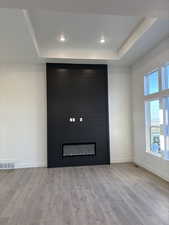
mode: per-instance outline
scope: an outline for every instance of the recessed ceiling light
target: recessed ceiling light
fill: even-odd
[[[102,44],[106,43],[105,42],[105,38],[103,37],[101,37],[100,42]]]
[[[66,40],[65,36],[63,35],[65,34],[61,34],[58,39],[60,42],[65,42]]]

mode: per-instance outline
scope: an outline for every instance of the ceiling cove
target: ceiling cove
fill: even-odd
[[[68,39],[68,43],[71,39],[71,43],[69,43],[64,46],[58,42],[56,37],[60,34],[56,32],[56,34],[52,31],[55,29],[51,23],[52,19],[56,19],[53,21],[62,21],[62,18],[67,16],[67,21],[65,18],[63,22],[61,22],[64,28],[66,22],[70,21],[69,22],[68,26],[76,30],[72,32],[80,33],[84,29],[83,25],[87,25],[87,24],[83,24],[85,19],[90,16],[86,16],[67,14],[59,14],[53,13],[50,21],[50,14],[49,12],[43,16],[43,13],[29,13],[28,10],[22,10],[23,15],[25,20],[35,49],[38,57],[45,60],[50,59],[76,59],[83,60],[87,59],[100,60],[119,60],[123,58],[130,50],[135,44],[145,33],[147,31],[156,23],[157,19],[156,17],[148,18],[131,18],[136,20],[137,24],[132,25],[132,21],[130,17],[122,17],[124,20],[120,22],[125,24],[123,25],[128,27],[129,31],[126,30],[126,39],[123,40],[111,49],[111,44],[106,47],[106,42],[104,48],[98,46],[97,39],[95,41],[92,45],[88,47],[88,43],[79,42],[79,46],[76,46],[78,41],[82,39],[80,35],[79,40],[76,40],[75,44],[69,35]],[[105,16],[105,24],[103,21],[103,26],[105,25],[107,20],[111,24],[110,19],[122,20],[121,17],[115,16]],[[77,27],[73,26],[76,19],[81,23],[82,28]],[[118,34],[121,35],[121,30],[123,30],[123,26],[120,31],[118,27],[117,35],[117,39],[119,39]],[[89,28],[89,32],[93,29],[95,24],[93,22],[93,27]],[[114,40],[110,40],[112,44],[119,41]],[[49,35],[52,36],[53,40],[51,39],[47,40]],[[56,30],[60,28],[60,23],[58,27],[56,22]],[[95,45],[97,45],[95,49],[91,49]],[[95,18],[92,15],[92,22]],[[128,18],[128,23],[124,21]],[[50,23],[51,25],[51,31],[49,28]],[[90,40],[90,34],[91,33],[87,32],[89,36]],[[87,26],[85,26],[86,30],[88,30]],[[109,27],[107,29],[109,32]],[[46,39],[44,38],[46,34]],[[132,30],[129,28],[132,27]],[[52,45],[52,41],[54,44]]]

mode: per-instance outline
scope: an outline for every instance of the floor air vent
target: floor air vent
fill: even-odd
[[[0,170],[6,170],[11,169],[15,169],[15,163],[11,162],[4,162],[6,163],[2,162],[4,163],[0,162]]]

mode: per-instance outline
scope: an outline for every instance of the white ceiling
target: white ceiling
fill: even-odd
[[[33,45],[31,35],[30,37],[29,31],[27,27],[26,21],[24,19],[23,14],[21,10],[0,9],[0,62],[2,63],[6,63],[6,62],[10,63],[17,62],[36,62],[38,61],[36,52]]]
[[[63,12],[84,13],[107,14],[114,14],[124,16],[128,15],[129,16],[137,15],[146,16],[169,16],[169,0],[0,0],[0,8],[8,8],[31,9],[38,9],[53,10],[59,12]]]
[[[120,64],[123,65],[130,65],[135,63],[138,59],[146,54],[152,49],[156,46],[159,45],[160,42],[169,37],[169,19],[160,19],[156,21],[156,22],[133,46],[124,57],[120,60]]]
[[[84,15],[75,14],[77,15],[62,13],[58,13],[46,11],[36,11],[29,13],[29,16],[33,26],[39,47],[40,51],[42,57],[49,58],[98,58],[103,58],[111,59],[120,47],[125,40],[126,40],[142,19],[141,17],[137,17],[105,15]],[[68,40],[64,43],[57,41],[58,37],[63,33]],[[106,41],[105,44],[100,44],[100,39],[103,35]]]
[[[0,9],[0,28],[1,32],[0,39],[0,62],[14,63],[29,62],[40,62],[44,61],[51,62],[89,62],[93,63],[102,62],[113,62],[119,65],[130,65],[137,59],[143,55],[160,41],[169,35],[169,18],[145,18],[142,16],[122,16],[112,15],[90,14],[57,13],[59,12],[43,10],[38,10]],[[64,33],[68,41],[62,43],[58,41],[58,36],[63,33]],[[105,37],[106,43],[102,44],[98,43],[101,36]]]

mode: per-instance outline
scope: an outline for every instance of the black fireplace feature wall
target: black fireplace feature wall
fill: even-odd
[[[48,167],[73,166],[103,164],[110,164],[109,147],[108,109],[108,92],[107,69],[107,65],[65,64],[53,64],[47,63],[47,105],[48,139]]]

